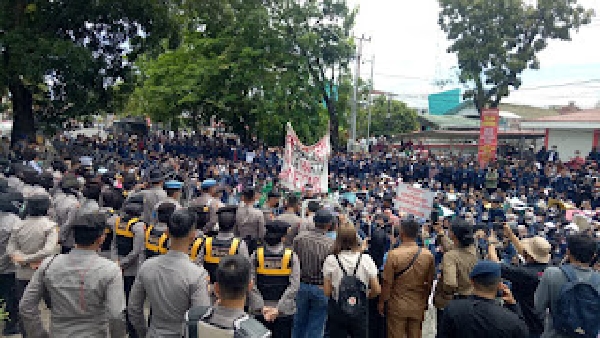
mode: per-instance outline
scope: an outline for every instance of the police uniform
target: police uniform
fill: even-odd
[[[144,209],[143,210],[142,220],[148,224],[152,223],[152,213],[156,204],[161,201],[167,199],[167,194],[163,187],[154,186],[150,188],[143,190],[138,193],[143,196],[144,200],[143,205]],[[162,175],[158,171],[153,171],[150,173],[149,182],[153,184],[160,182],[164,179]]]
[[[123,292],[123,282],[120,268],[112,262],[99,256],[95,251],[78,249],[73,249],[70,253],[47,258],[35,273],[24,294],[19,307],[21,317],[28,334],[37,337],[82,337],[91,338],[124,337],[126,332],[124,322],[125,298]],[[39,310],[39,305],[45,288],[51,301],[51,315],[50,334],[45,330]],[[82,300],[82,291],[85,296]]]
[[[294,239],[300,231],[308,230],[308,224],[307,220],[300,217],[294,213],[290,212],[285,212],[277,217],[276,220],[282,221],[288,223],[290,226],[288,233],[286,236],[286,243],[290,245],[292,244]]]
[[[207,193],[202,193],[201,196],[191,202],[190,205],[207,206],[210,208],[210,216],[209,220],[205,226],[203,230],[204,233],[209,233],[215,230],[215,226],[217,225],[218,221],[217,211],[224,206],[222,202],[217,198],[213,197]],[[210,188],[216,186],[217,184],[216,180],[212,179],[208,179],[203,181],[200,188],[205,189]]]
[[[204,238],[203,248],[197,258],[196,263],[203,266],[208,271],[211,278],[211,283],[214,283],[216,270],[221,258],[228,255],[238,254],[250,260],[250,257],[246,243],[239,238],[234,236],[233,232],[219,232],[216,236]]]
[[[264,327],[261,323],[252,318],[241,309],[226,308],[218,305],[214,307],[196,307],[189,310],[185,315],[186,321],[186,329],[184,333],[184,338],[199,338],[203,337],[220,338],[228,337],[253,338],[267,338],[274,337],[269,330]]]
[[[256,247],[257,243],[263,239],[266,232],[264,215],[261,211],[253,207],[242,202],[237,209],[235,226],[234,230],[234,234],[245,240],[249,248],[249,250],[253,252]]]
[[[252,314],[256,314],[260,317],[262,313],[262,308],[266,306],[277,308],[279,314],[276,320],[272,323],[263,322],[271,331],[275,337],[291,337],[293,318],[296,308],[295,298],[299,288],[300,280],[300,263],[297,257],[292,250],[284,247],[282,243],[275,246],[269,246],[259,247],[256,252],[252,255],[250,260],[252,264],[252,277],[254,281],[254,285],[249,295],[249,305]]]
[[[103,243],[100,248],[99,255],[104,258],[108,259],[112,261],[116,261],[116,257],[112,244],[114,239],[114,235],[115,227],[120,223],[120,217],[117,212],[112,209],[108,208],[100,208],[99,211],[106,213],[108,217],[107,222],[108,227],[105,231],[106,237]]]
[[[17,215],[18,211],[18,207],[12,205],[12,202],[16,200],[14,196],[20,196],[22,201],[22,196],[18,193],[0,193],[0,201],[1,199],[0,212],[0,299],[4,300],[8,316],[4,331],[4,335],[9,335],[18,333],[17,327],[18,317],[18,305],[15,293],[16,289],[15,278],[15,266],[11,260],[11,258],[6,251],[10,236],[13,230],[20,228],[21,219]]]
[[[179,191],[183,188],[183,183],[179,181],[174,180],[170,180],[170,181],[165,182],[164,187],[167,191],[167,195],[169,194],[168,191],[172,190]],[[174,198],[170,196],[167,196],[167,198],[163,201],[168,201],[175,204],[177,208],[181,208],[181,204],[180,201],[179,201]]]
[[[161,222],[159,218],[162,215],[159,215],[161,206],[167,204],[173,206],[173,212],[179,207],[176,201],[172,199],[168,199],[158,203],[155,207],[153,213],[154,215],[152,224],[147,226],[145,232],[145,258],[148,259],[162,254],[166,254],[168,250],[168,244],[167,223]],[[170,218],[170,214],[166,216]]]
[[[99,207],[98,202],[94,200],[85,198],[82,197],[77,203],[72,205],[72,208],[68,212],[67,221],[63,224],[60,227],[59,239],[62,246],[62,252],[66,253],[74,247],[74,241],[72,227],[72,223],[78,215],[90,212],[98,211]]]
[[[132,288],[128,304],[128,311],[130,319],[139,337],[174,338],[181,338],[185,312],[191,307],[198,306],[210,306],[210,298],[208,292],[208,274],[204,268],[198,266],[191,262],[189,256],[181,252],[170,251],[166,254],[145,261],[140,268],[139,273]],[[148,329],[144,315],[144,302],[147,298],[152,309],[150,326]]]

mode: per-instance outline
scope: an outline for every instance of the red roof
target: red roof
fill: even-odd
[[[545,117],[534,119],[522,120],[525,122],[600,122],[600,109],[589,109],[587,110],[583,110],[578,112],[570,113],[562,115]]]

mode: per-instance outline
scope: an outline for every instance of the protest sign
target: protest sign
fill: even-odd
[[[287,128],[287,132],[282,170],[280,174],[280,179],[283,186],[290,191],[301,191],[307,186],[311,188],[314,193],[327,193],[328,189],[328,162],[331,151],[329,134],[325,135],[319,142],[312,146],[306,146],[302,144],[290,124],[288,123]]]
[[[435,195],[435,193],[427,189],[417,188],[411,185],[404,183],[398,183],[397,194],[395,201],[396,206],[400,212],[404,212],[424,219],[430,219],[431,212]]]
[[[488,163],[496,158],[497,144],[498,135],[499,113],[499,109],[484,109],[481,114],[480,136],[478,154],[478,161],[481,167],[485,167]]]

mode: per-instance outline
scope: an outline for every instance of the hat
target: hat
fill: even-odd
[[[86,156],[84,156],[80,158],[80,162],[82,166],[89,167],[93,165],[93,161],[92,157]]]
[[[546,264],[550,261],[551,255],[551,246],[549,242],[544,238],[539,236],[534,236],[536,237],[522,239],[520,242],[523,248],[527,254],[533,258],[536,262]]]
[[[202,182],[201,187],[203,189],[205,189],[213,187],[217,185],[217,181],[213,179],[207,179]]]
[[[333,220],[333,216],[329,210],[325,209],[321,209],[316,212],[313,218],[314,222],[318,224],[327,224],[332,222]]]
[[[282,220],[274,220],[266,222],[266,229],[268,234],[286,234],[290,225],[289,223]]]
[[[164,180],[164,176],[162,172],[160,170],[156,169],[152,170],[151,170],[148,176],[148,182],[153,183],[158,183]]]
[[[98,168],[97,172],[102,175],[106,174],[108,171],[109,170],[103,167],[100,168]]]
[[[492,261],[483,260],[478,262],[473,268],[469,276],[471,279],[486,278],[501,278],[501,271],[500,264]]]
[[[237,206],[233,205],[228,205],[222,207],[217,210],[217,214],[226,213],[237,213]]]
[[[183,187],[183,183],[179,181],[174,180],[171,180],[166,182],[165,183],[164,185],[165,189],[180,189]]]

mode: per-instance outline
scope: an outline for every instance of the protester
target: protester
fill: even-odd
[[[382,291],[378,279],[378,270],[370,255],[362,253],[362,249],[359,244],[356,229],[352,226],[343,225],[338,228],[336,238],[332,250],[332,254],[325,259],[323,266],[324,283],[323,288],[325,296],[329,297],[327,318],[330,338],[345,338],[349,337],[358,338],[368,336],[368,324],[367,326],[368,306],[367,298],[374,298]],[[353,281],[359,284],[359,289],[356,295],[345,289],[348,276],[357,278]],[[348,313],[348,304],[352,307],[352,314]]]
[[[319,337],[323,335],[328,311],[328,299],[323,290],[324,277],[322,271],[324,262],[333,246],[334,240],[326,236],[326,232],[330,229],[333,223],[333,216],[328,210],[322,209],[317,212],[314,217],[315,229],[309,231],[301,232],[294,240],[293,246],[294,252],[298,254],[301,270],[300,287],[296,298],[297,310],[294,318],[293,335],[294,338],[306,338]]]
[[[379,313],[387,318],[387,338],[420,338],[422,334],[422,325],[435,275],[435,268],[433,256],[427,249],[423,249],[417,246],[416,241],[419,230],[419,224],[414,220],[406,220],[401,223],[400,234],[401,246],[388,252],[383,275],[383,282],[382,293],[379,300]],[[387,310],[384,309],[387,304]]]
[[[106,220],[105,215],[93,213],[78,216],[73,225],[75,248],[68,253],[50,257],[44,260],[34,274],[26,289],[19,306],[20,313],[27,335],[34,337],[88,337],[93,338],[124,337],[126,333],[124,312],[126,303],[123,288],[123,281],[119,267],[107,259],[100,257],[97,253],[105,238]],[[43,325],[39,305],[45,294],[52,305],[50,309],[52,321],[48,332]],[[85,298],[81,299],[84,291]]]

